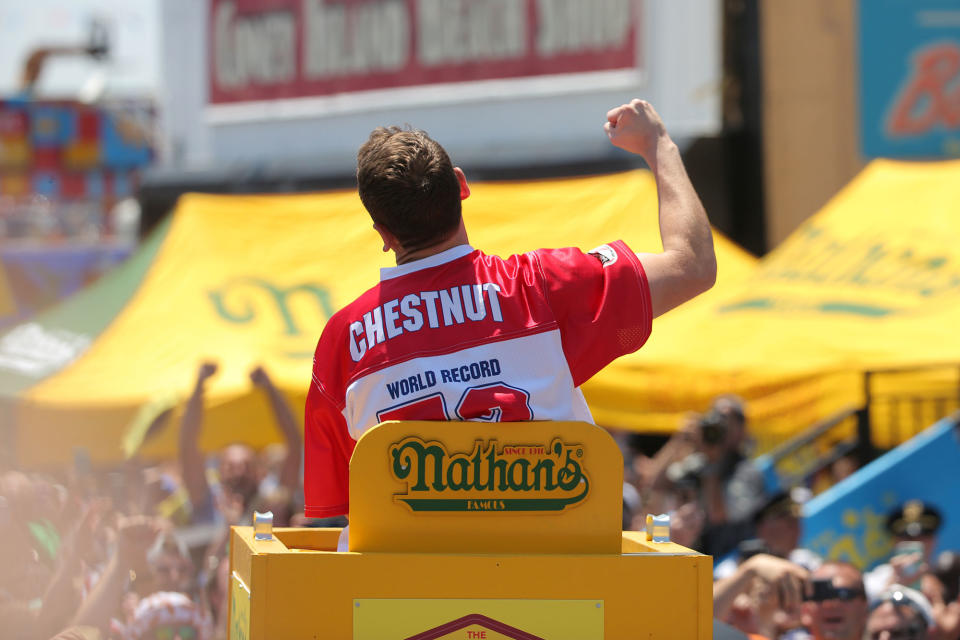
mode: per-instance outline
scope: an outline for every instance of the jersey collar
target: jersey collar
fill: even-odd
[[[459,245],[428,257],[393,267],[380,268],[380,279],[382,281],[413,273],[417,271],[447,263],[465,256],[475,251],[472,246],[466,244],[464,245]]]

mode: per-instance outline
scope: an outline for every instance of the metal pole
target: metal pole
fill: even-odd
[[[862,409],[857,412],[857,456],[861,465],[865,465],[873,459],[873,448],[870,416],[872,400],[871,387],[871,381],[872,373],[868,371],[864,373],[864,405]]]

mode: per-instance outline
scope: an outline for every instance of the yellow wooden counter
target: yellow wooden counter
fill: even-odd
[[[712,559],[672,543],[653,543],[641,532],[621,532],[622,456],[607,433],[589,424],[544,422],[483,426],[482,436],[476,429],[452,429],[444,423],[386,423],[362,436],[351,463],[350,552],[336,552],[340,529],[274,529],[272,540],[255,540],[252,527],[234,527],[231,537],[231,639],[278,640],[289,638],[364,640],[502,639],[548,640],[651,639],[708,639],[712,633]],[[409,452],[433,451],[432,455],[410,458]],[[477,464],[451,463],[459,457]]]

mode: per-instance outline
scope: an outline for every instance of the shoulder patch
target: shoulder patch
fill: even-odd
[[[616,251],[608,245],[604,244],[589,251],[588,254],[597,258],[603,267],[606,267],[615,263],[618,259],[618,255]]]

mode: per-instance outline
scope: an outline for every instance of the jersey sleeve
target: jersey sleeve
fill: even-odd
[[[349,434],[346,422],[342,414],[323,390],[315,379],[308,390],[305,411],[305,448],[304,481],[305,513],[306,517],[329,517],[347,514],[349,510],[349,461],[356,443]]]
[[[549,303],[559,324],[563,348],[576,387],[580,386],[617,357],[636,351],[647,341],[652,327],[652,309],[649,285],[640,259],[620,240],[585,253],[575,248],[538,250],[534,252],[540,267]]]

